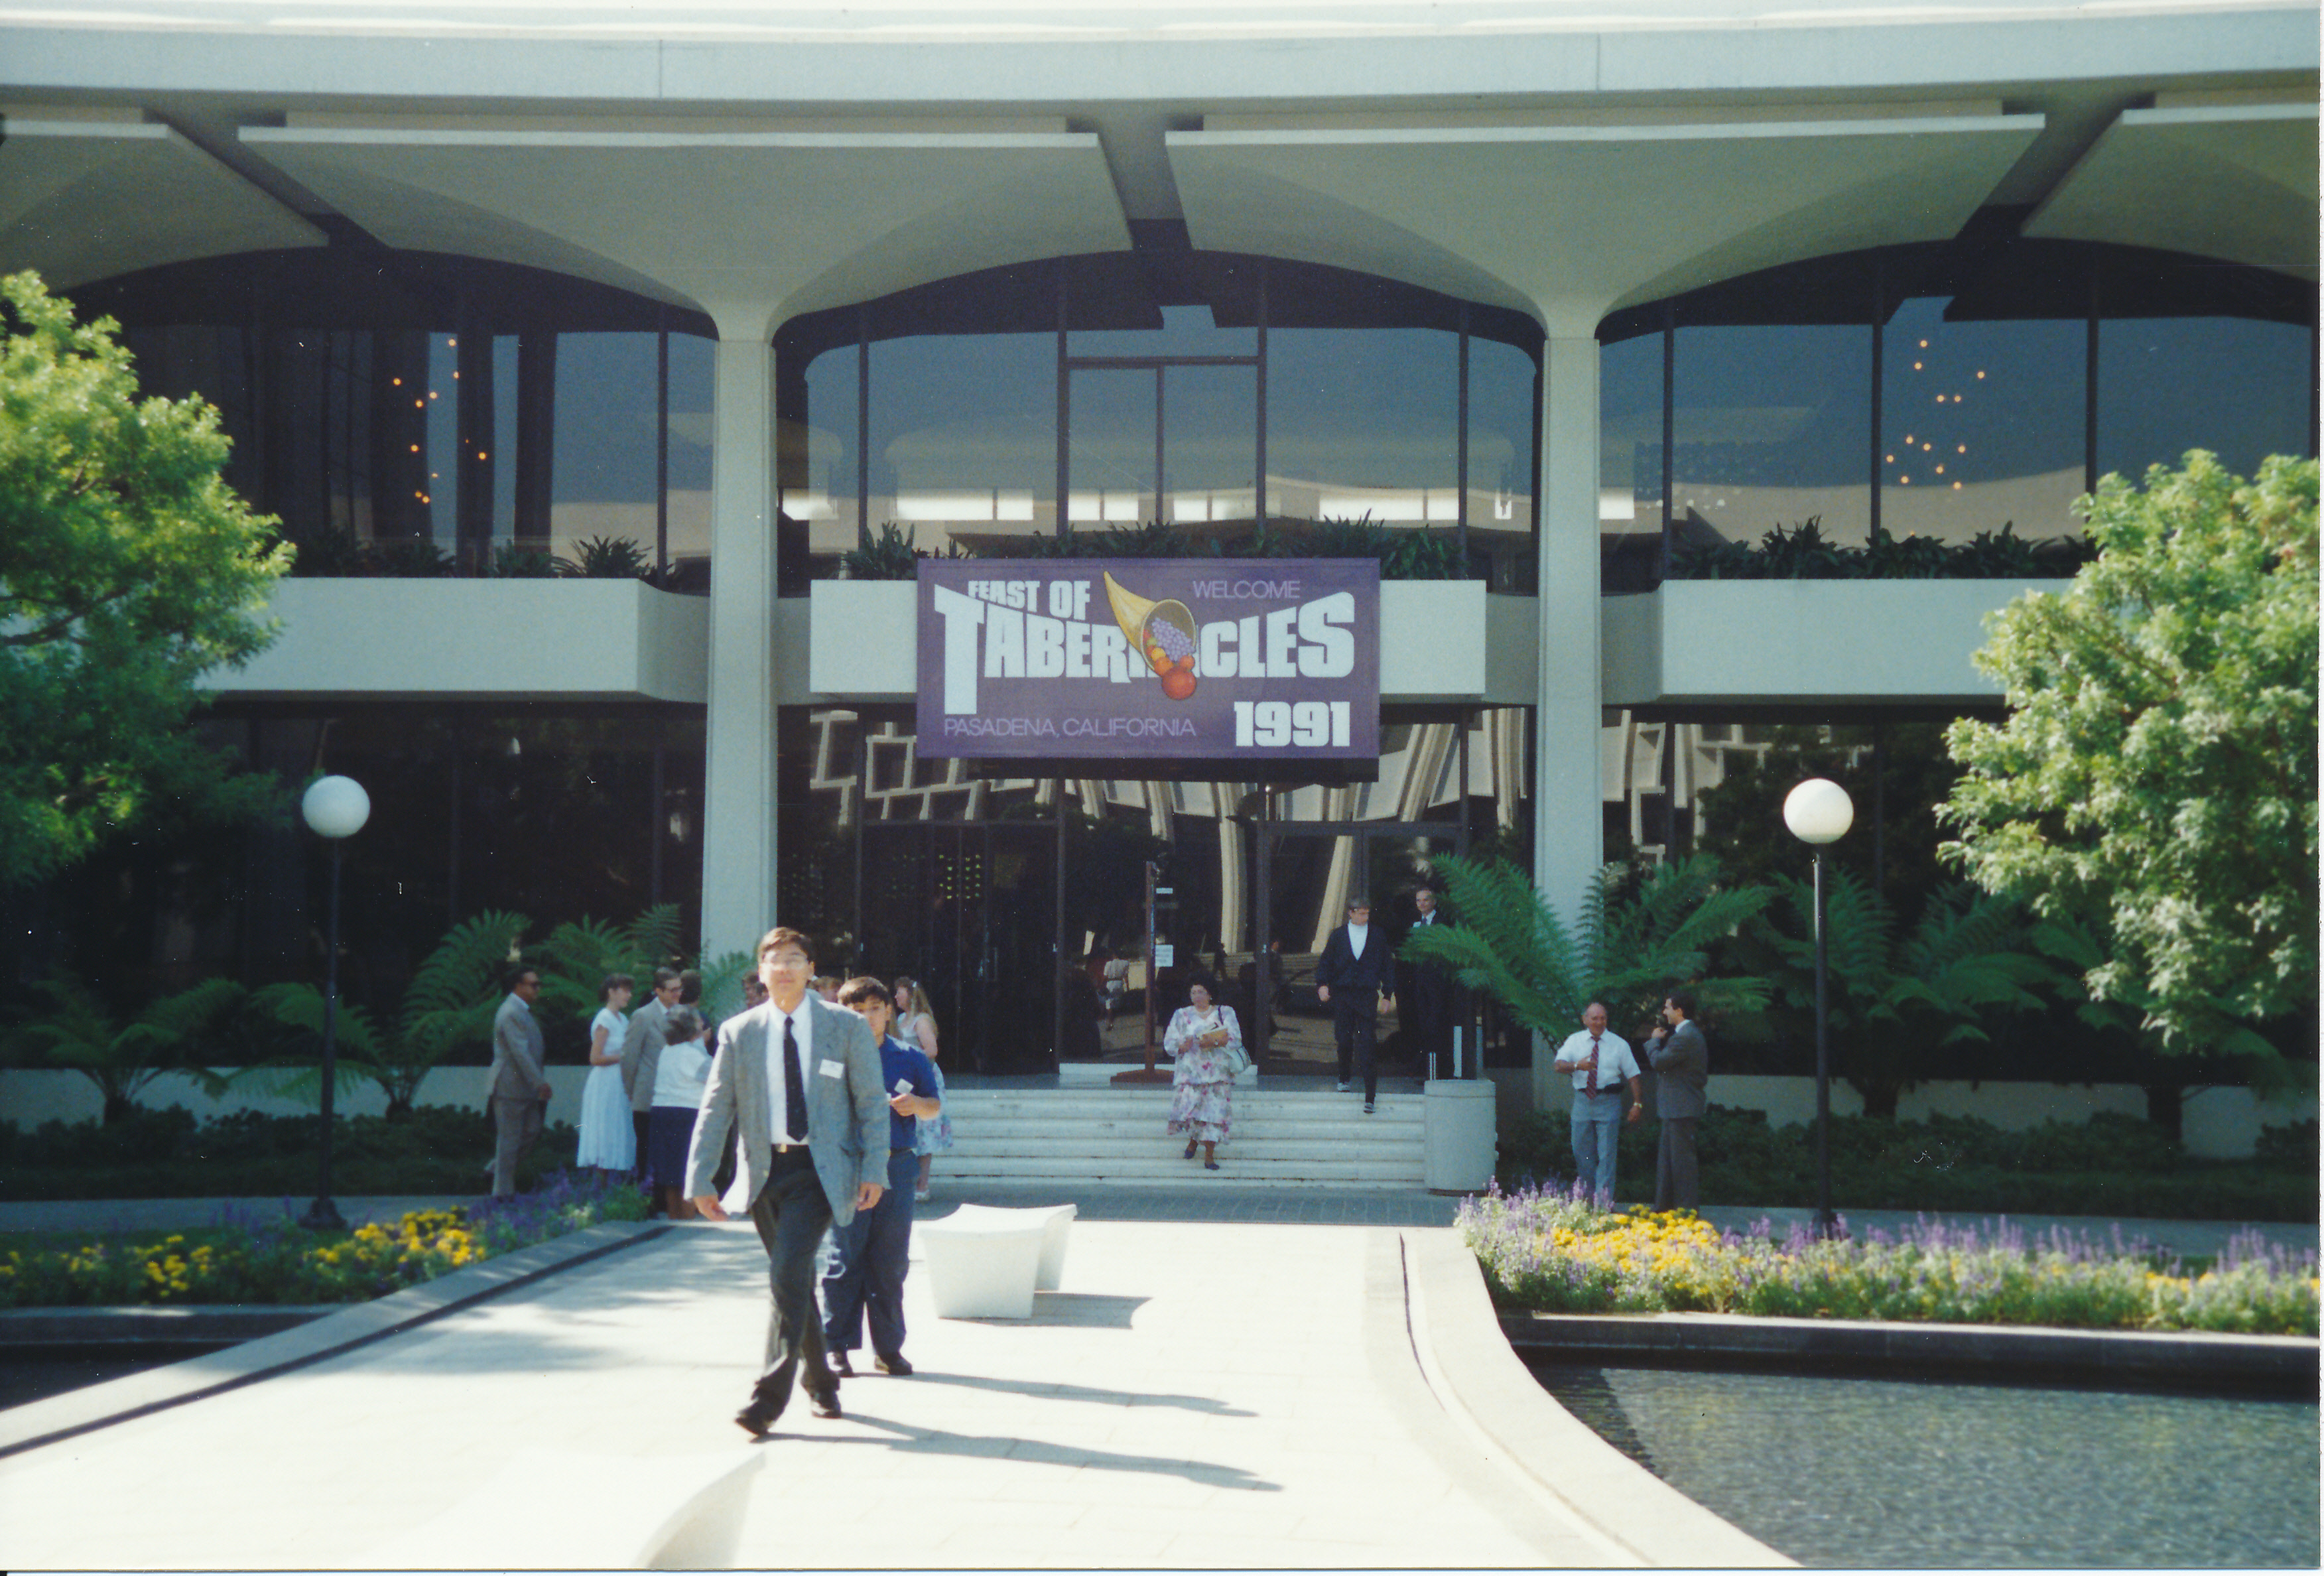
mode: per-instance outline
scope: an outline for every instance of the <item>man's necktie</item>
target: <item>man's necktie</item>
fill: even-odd
[[[791,1017],[786,1015],[783,1039],[786,1075],[786,1120],[788,1140],[793,1143],[806,1143],[808,1134],[808,1120],[803,1067]]]
[[[1600,1037],[1593,1036],[1591,1041],[1591,1055],[1594,1061],[1598,1057],[1600,1050]],[[1597,1068],[1594,1077],[1602,1081],[1605,1070],[1601,1065]],[[1600,1093],[1615,1086],[1600,1083],[1599,1087]]]

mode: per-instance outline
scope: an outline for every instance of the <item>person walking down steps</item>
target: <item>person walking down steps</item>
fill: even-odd
[[[1351,1092],[1352,1073],[1360,1072],[1363,1081],[1363,1111],[1375,1113],[1378,1079],[1376,1050],[1379,1012],[1394,1008],[1397,971],[1387,939],[1372,931],[1369,898],[1359,895],[1347,899],[1347,922],[1332,931],[1314,972],[1320,1002],[1333,1009],[1338,1062],[1338,1092]]]

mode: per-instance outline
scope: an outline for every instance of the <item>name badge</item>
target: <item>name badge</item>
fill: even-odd
[[[831,1078],[843,1078],[845,1074],[845,1067],[843,1062],[832,1059],[825,1059],[821,1062],[819,1069],[821,1075]]]

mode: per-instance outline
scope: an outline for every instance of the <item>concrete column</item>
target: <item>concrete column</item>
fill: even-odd
[[[1600,357],[1595,336],[1550,337],[1545,347],[1540,517],[1539,670],[1536,694],[1533,796],[1535,883],[1561,914],[1574,915],[1584,884],[1603,861],[1600,741],[1601,705],[1598,492]],[[1533,1092],[1536,1109],[1547,1103],[1554,1046],[1536,1037]]]
[[[713,309],[721,336],[715,353],[715,433],[702,916],[703,956],[751,948],[776,917],[776,722],[772,633],[775,594],[772,310],[769,308]]]

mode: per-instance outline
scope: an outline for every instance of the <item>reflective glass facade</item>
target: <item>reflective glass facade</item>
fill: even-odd
[[[235,447],[226,478],[302,547],[300,574],[351,572],[359,550],[383,573],[488,575],[515,568],[521,554],[577,559],[585,541],[628,540],[672,589],[701,589],[708,576],[712,353],[706,320],[601,287],[530,270],[431,254],[325,250],[245,255],[154,270],[70,292],[80,309],[115,317],[147,390],[174,396],[198,392],[217,407]]]
[[[1313,522],[1363,520],[1401,530],[1442,530],[1464,545],[1471,571],[1507,592],[1533,586],[1540,332],[1528,319],[1342,271],[1227,254],[1146,249],[993,271],[788,322],[776,344],[783,587],[792,594],[837,572],[839,557],[892,526],[923,550],[1007,554],[1036,534],[1157,528],[1234,552],[1263,527],[1284,550]]]
[[[1817,259],[1626,311],[1600,325],[1602,586],[1609,592],[1647,590],[1667,569],[1670,551],[1747,539],[1815,520],[1828,540],[1861,545],[1872,529],[1959,544],[2006,527],[2033,540],[2075,533],[2074,501],[2108,472],[2134,476],[2201,447],[2247,475],[2264,455],[2316,453],[2316,298],[2289,276],[2120,247],[1998,239],[1973,225],[1960,241]]]

